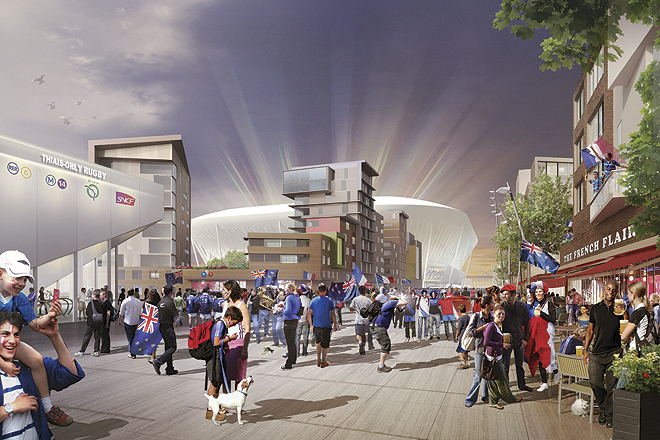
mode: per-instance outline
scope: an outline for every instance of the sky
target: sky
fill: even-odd
[[[491,27],[500,0],[425,1],[349,0],[218,0],[90,2],[21,0],[0,2],[0,134],[86,160],[88,140],[181,134],[192,179],[192,217],[224,209],[288,202],[281,194],[281,171],[290,167],[366,159],[381,175],[374,181],[375,195],[419,198],[459,209],[467,214],[479,238],[478,250],[492,249],[495,230],[489,190],[514,183],[519,169],[530,168],[534,156],[572,157],[572,95],[580,75],[579,69],[540,72],[541,36],[527,42]],[[45,73],[43,84],[32,80]]]

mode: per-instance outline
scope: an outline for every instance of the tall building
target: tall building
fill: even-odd
[[[325,232],[338,231],[343,224],[351,227],[350,242],[346,242],[347,262],[345,277],[350,276],[353,264],[357,264],[365,275],[371,275],[383,268],[381,259],[383,242],[382,216],[374,210],[374,204],[372,179],[378,175],[375,169],[365,161],[348,162],[304,167],[298,167],[283,171],[283,195],[293,200],[294,213],[292,217],[294,223],[290,230],[297,232]],[[346,220],[350,217],[354,222]]]
[[[143,232],[118,246],[117,266],[126,268],[137,267],[171,267],[179,265],[188,266],[191,260],[190,224],[191,190],[190,175],[181,135],[169,135],[116,139],[92,140],[88,141],[88,151],[89,161],[163,185],[164,215],[163,219]],[[132,271],[137,276],[138,272]]]
[[[383,213],[383,256],[384,260],[382,273],[388,276],[393,276],[398,283],[400,278],[407,278],[407,269],[406,264],[407,254],[409,250],[408,233],[408,221],[409,217],[403,210],[388,210]]]

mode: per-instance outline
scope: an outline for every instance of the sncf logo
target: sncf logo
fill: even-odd
[[[116,194],[116,203],[121,204],[129,205],[130,206],[134,206],[135,202],[135,198],[129,195],[122,192],[117,191]]]

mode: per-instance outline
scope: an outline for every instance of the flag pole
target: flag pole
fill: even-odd
[[[508,193],[510,198],[513,205],[514,210],[521,234],[522,239],[525,240],[524,232],[523,231],[519,217],[515,200],[512,194],[511,188],[508,182],[507,183]]]

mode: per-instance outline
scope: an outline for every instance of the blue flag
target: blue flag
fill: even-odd
[[[340,303],[350,303],[355,297],[359,296],[359,289],[357,285],[353,285],[347,290],[346,291],[343,299]]]
[[[156,348],[159,343],[162,339],[162,336],[159,330],[158,315],[158,307],[151,304],[145,303],[143,311],[141,315],[141,320],[136,331],[131,352],[133,354],[151,354]]]
[[[405,278],[404,278],[400,281],[404,284],[411,284],[411,281]]]
[[[277,278],[278,270],[267,270],[266,273],[263,283],[264,286],[271,285],[277,286],[278,282]]]
[[[255,288],[262,287],[264,284],[264,279],[266,275],[266,270],[256,270],[251,272],[252,275],[255,281]]]
[[[165,274],[166,282],[166,284],[172,285],[177,284],[183,284],[183,275],[182,270],[179,271]]]
[[[525,261],[534,265],[548,272],[556,273],[559,268],[559,263],[551,256],[545,252],[539,247],[523,239],[521,253],[520,261]]]
[[[345,293],[343,289],[343,283],[332,282],[327,295],[332,299],[335,305],[339,304],[343,299],[345,297]]]

